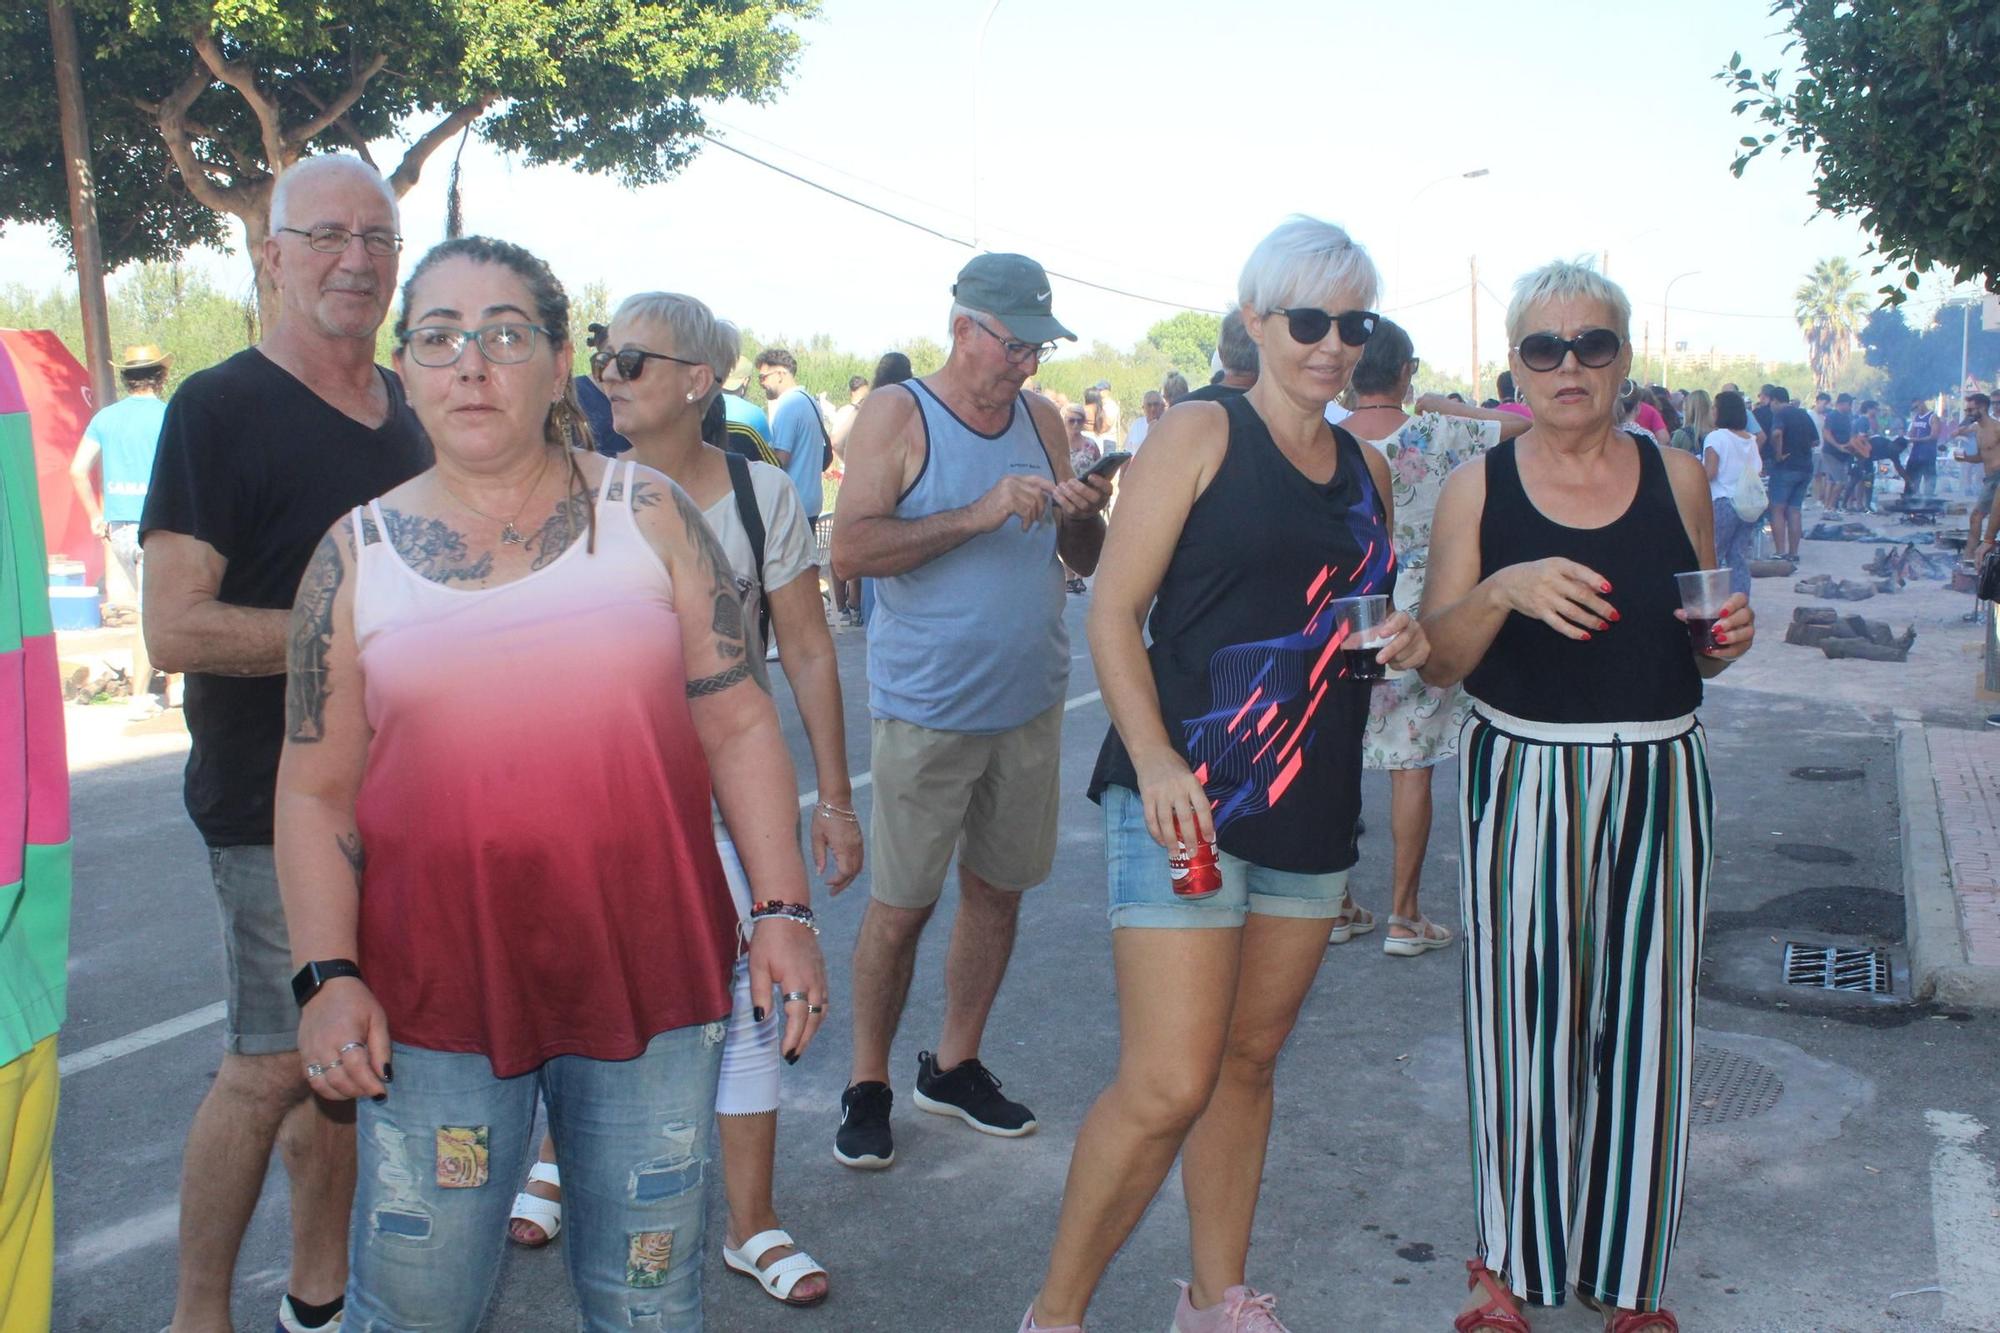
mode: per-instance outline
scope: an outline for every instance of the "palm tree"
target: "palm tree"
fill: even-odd
[[[1860,275],[1846,259],[1835,257],[1819,261],[1795,294],[1795,316],[1807,342],[1809,360],[1818,391],[1831,392],[1840,376],[1866,316],[1867,298],[1858,290]]]

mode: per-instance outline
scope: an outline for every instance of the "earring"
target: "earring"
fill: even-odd
[[[686,401],[691,402],[695,401],[696,395],[691,392],[686,395]]]
[[[1638,385],[1635,379],[1629,376],[1623,381],[1619,397],[1628,397],[1637,392]]]

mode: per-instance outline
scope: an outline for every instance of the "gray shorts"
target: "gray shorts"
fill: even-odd
[[[111,552],[123,571],[134,592],[135,600],[143,608],[143,588],[141,570],[143,554],[139,539],[139,524],[135,522],[112,522],[107,525],[106,537]]]
[[[295,1052],[299,1015],[289,986],[294,969],[272,848],[268,845],[210,847],[211,873],[219,904],[227,969],[225,1051],[251,1056]]]
[[[1973,510],[1975,516],[1990,513],[1997,492],[2000,492],[2000,471],[1983,476]]]

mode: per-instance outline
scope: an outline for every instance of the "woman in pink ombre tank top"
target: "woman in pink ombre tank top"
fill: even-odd
[[[710,795],[721,805],[751,883],[782,924],[753,935],[751,984],[785,991],[786,1051],[796,1056],[815,1032],[827,992],[795,833],[795,781],[771,700],[751,682],[739,595],[727,561],[686,496],[658,472],[570,450],[568,302],[548,268],[519,247],[475,236],[436,247],[405,285],[396,364],[437,454],[435,467],[335,524],[302,581],[290,631],[287,740],[278,783],[277,860],[298,976],[302,1072],[319,1096],[360,1099],[345,1329],[478,1328],[498,1277],[511,1189],[533,1155],[536,1101],[544,1101],[568,1180],[568,1262],[586,1327],[622,1326],[643,1307],[674,1328],[698,1328],[708,1149],[739,920],[711,836]]]

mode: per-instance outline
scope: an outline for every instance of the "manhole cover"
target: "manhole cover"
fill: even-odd
[[[1889,950],[1874,948],[1816,946],[1792,942],[1785,945],[1784,971],[1786,984],[1842,991],[1887,994],[1892,991]]]
[[[1783,1084],[1771,1068],[1759,1062],[1734,1052],[1698,1047],[1693,1060],[1691,1122],[1695,1125],[1714,1125],[1751,1118],[1772,1109],[1783,1092]]]
[[[1785,858],[1804,863],[1848,865],[1857,861],[1856,855],[1841,849],[1824,845],[1797,843],[1781,843],[1774,846],[1774,851]]]
[[[1808,766],[1790,770],[1790,776],[1798,780],[1820,782],[1843,782],[1860,780],[1865,776],[1864,771],[1856,768]]]

